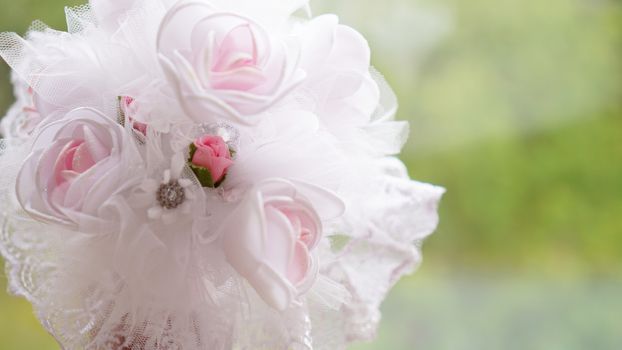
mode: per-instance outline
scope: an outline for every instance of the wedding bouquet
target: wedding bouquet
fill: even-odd
[[[91,0],[89,5],[66,9],[68,32],[56,31],[36,21],[23,38],[12,32],[0,35],[0,54],[12,68],[16,101],[2,121],[0,195],[1,229],[0,248],[7,261],[11,292],[29,299],[44,326],[65,349],[343,349],[349,342],[373,337],[379,320],[379,305],[391,287],[420,263],[420,242],[435,229],[442,188],[411,181],[403,164],[396,157],[408,136],[408,123],[394,120],[397,100],[380,74],[370,67],[370,50],[364,38],[333,15],[311,16],[306,0]]]

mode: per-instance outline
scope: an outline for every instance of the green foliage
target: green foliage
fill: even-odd
[[[203,167],[197,166],[190,164],[190,167],[203,187],[207,187],[212,188],[216,187],[213,181],[211,173],[208,169]]]
[[[518,136],[481,144],[455,152],[449,152],[426,157],[409,155],[406,159],[417,178],[427,181],[435,181],[447,187],[448,191],[441,207],[441,224],[437,233],[429,239],[425,247],[426,258],[435,260],[429,264],[448,264],[456,268],[465,267],[486,271],[506,270],[511,271],[529,271],[535,274],[619,276],[622,266],[619,249],[622,244],[620,232],[622,225],[622,162],[616,159],[622,154],[622,126],[621,109],[543,132]]]

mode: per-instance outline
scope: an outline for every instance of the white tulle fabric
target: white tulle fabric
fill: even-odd
[[[380,74],[370,67],[370,51],[363,37],[330,14],[308,19],[308,4],[302,0],[230,0],[148,1],[92,0],[90,5],[67,9],[68,32],[55,31],[36,21],[23,39],[15,33],[0,33],[0,54],[12,68],[16,101],[0,124],[4,139],[0,143],[0,249],[6,260],[11,292],[29,299],[43,325],[65,349],[342,349],[354,341],[372,339],[380,319],[379,306],[392,286],[421,262],[420,243],[435,229],[442,188],[410,180],[403,164],[396,157],[408,136],[408,123],[393,120],[398,102]],[[203,188],[185,162],[184,152],[195,137],[215,128],[227,134],[228,145],[235,150],[234,163],[219,189]],[[71,137],[79,137],[97,164],[80,174],[67,163],[59,178],[52,175],[65,161],[62,151]],[[154,190],[160,182],[178,180],[186,194],[183,209],[161,213]],[[149,125],[145,133],[137,132],[127,120],[120,122],[119,96],[131,96],[136,106],[132,121]],[[303,227],[310,236],[291,239]],[[54,186],[63,188],[61,199],[53,196]],[[102,167],[95,184],[88,176]],[[66,189],[64,176],[75,181]]]

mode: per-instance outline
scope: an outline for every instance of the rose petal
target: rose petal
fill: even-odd
[[[84,143],[83,143],[77,147],[74,152],[71,167],[74,171],[78,173],[82,173],[92,167],[96,162],[93,157],[89,151],[89,147]]]
[[[258,53],[256,38],[249,23],[242,23],[229,31],[221,42],[214,57],[214,61],[211,69],[218,72],[228,71],[250,65],[256,65]]]
[[[73,157],[75,153],[78,146],[85,142],[82,140],[71,140],[65,144],[59,153],[56,159],[53,169],[53,175],[55,183],[57,186],[65,182],[66,180],[61,173],[66,170],[72,170]]]
[[[287,273],[288,278],[290,282],[296,285],[303,281],[307,275],[310,265],[310,261],[308,248],[304,243],[299,241],[300,242],[296,242],[293,257],[288,268]]]
[[[265,207],[265,222],[266,228],[263,245],[264,243],[263,251],[265,262],[276,271],[286,276],[288,272],[288,268],[293,257],[294,248],[296,243],[297,235],[293,228],[289,219],[280,211],[272,207]]]

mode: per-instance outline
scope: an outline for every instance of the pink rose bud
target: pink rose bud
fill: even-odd
[[[220,136],[212,135],[204,135],[194,141],[193,146],[191,146],[191,161],[194,171],[202,185],[206,187],[217,187],[224,178],[228,169],[233,163],[231,152],[228,146]],[[205,174],[205,169],[209,173]]]

